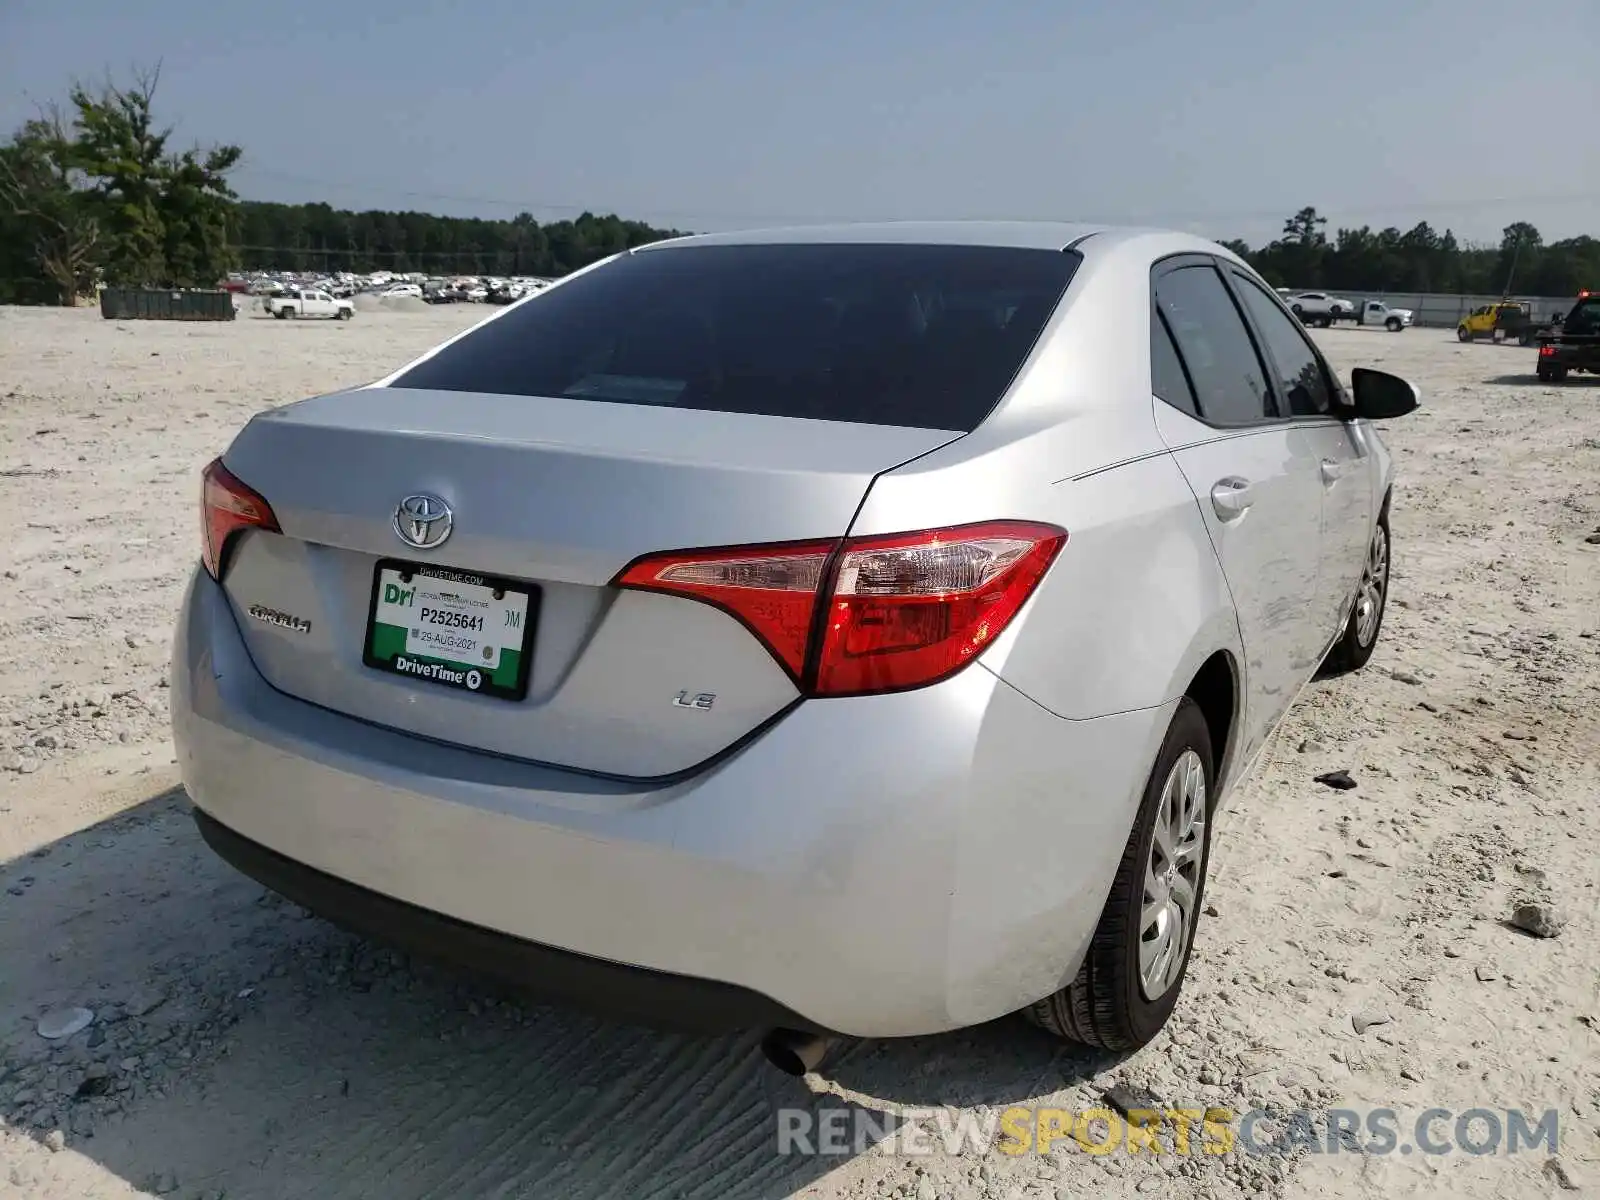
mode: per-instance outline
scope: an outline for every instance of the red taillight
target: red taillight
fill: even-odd
[[[687,551],[649,556],[630,565],[615,579],[616,586],[683,595],[715,605],[746,624],[797,681],[802,675],[818,591],[835,541],[738,547],[703,551]]]
[[[959,671],[1000,634],[1036,586],[1068,537],[1060,528],[1031,522],[999,521],[965,526],[834,542],[790,543],[654,555],[634,562],[617,577],[617,586],[681,595],[710,603],[735,616],[756,634],[802,688],[812,696],[833,696],[904,690],[934,683]]]
[[[1540,347],[1539,354],[1540,357],[1553,357],[1557,354],[1556,346],[1547,344]]]
[[[202,477],[202,537],[203,564],[212,577],[220,580],[229,540],[234,533],[251,527],[279,533],[278,521],[266,500],[238,479],[217,458],[204,469]]]
[[[1065,532],[1055,527],[1019,522],[996,522],[913,534],[851,539],[842,550],[825,623],[815,683],[817,695],[836,695],[898,690],[927,685],[955,673],[998,637],[1038,583],[1066,540]]]

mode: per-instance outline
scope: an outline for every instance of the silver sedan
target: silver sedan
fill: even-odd
[[[479,967],[553,996],[669,1024],[770,1027],[803,1068],[818,1037],[918,1035],[1021,1011],[1062,1036],[1118,1050],[1148,1042],[1176,1004],[1200,914],[1215,813],[1311,677],[1364,665],[1378,637],[1387,592],[1392,463],[1372,423],[1415,408],[1416,389],[1392,375],[1357,368],[1347,389],[1271,287],[1222,246],[1177,233],[1008,222],[833,227],[695,237],[647,246],[601,262],[505,309],[378,383],[260,413],[203,474],[203,550],[176,630],[172,709],[182,769],[206,840],[231,863],[308,907],[361,931]]]

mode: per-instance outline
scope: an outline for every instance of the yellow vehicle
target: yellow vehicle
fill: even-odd
[[[1518,339],[1524,344],[1533,324],[1530,304],[1504,300],[1496,303],[1478,307],[1462,318],[1456,329],[1458,340],[1464,343],[1481,338],[1488,338],[1495,341]]]

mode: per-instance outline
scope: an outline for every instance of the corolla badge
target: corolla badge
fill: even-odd
[[[247,611],[251,617],[262,622],[300,634],[308,634],[312,628],[312,624],[309,620],[259,604],[252,604]]]
[[[409,545],[421,549],[431,549],[443,544],[451,534],[453,526],[453,514],[448,504],[439,497],[429,494],[414,494],[405,497],[396,508],[394,516],[394,527],[398,536]]]

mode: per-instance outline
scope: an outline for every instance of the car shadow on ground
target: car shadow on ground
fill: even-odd
[[[791,1195],[841,1165],[904,1119],[904,1107],[1022,1104],[1089,1077],[1111,1060],[1068,1051],[1017,1019],[936,1037],[836,1044],[819,1075],[798,1081],[776,1072],[760,1055],[757,1035],[708,1038],[646,1030],[529,1002],[472,977],[405,957],[336,929],[271,895],[215,858],[197,834],[182,790],[173,789],[120,816],[0,867],[0,962],[8,965],[0,995],[0,1114],[37,1140],[60,1127],[69,1147],[135,1186],[182,1197],[260,1197],[589,1196],[772,1197]],[[804,1135],[839,1108],[845,1141],[835,1154],[780,1153],[780,1123]],[[34,1030],[43,1011],[70,1003],[94,1010],[96,1023],[63,1042],[46,1042]]]
[[[1499,375],[1483,379],[1483,383],[1491,385],[1510,386],[1537,386],[1559,388],[1569,387],[1600,386],[1600,376],[1570,376],[1560,383],[1548,383],[1541,381],[1532,370],[1525,373]]]

